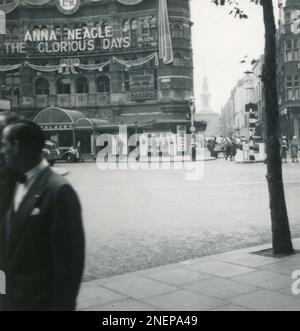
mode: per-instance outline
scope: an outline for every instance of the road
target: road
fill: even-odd
[[[186,181],[186,170],[110,170],[100,171],[94,163],[74,164],[69,165],[59,164],[58,167],[66,167],[69,171],[68,180],[72,183],[79,194],[82,203],[87,241],[87,256],[85,280],[91,280],[176,262],[239,248],[270,242],[271,238],[267,187],[265,177],[266,170],[264,164],[243,165],[223,160],[205,162],[204,179],[197,181]],[[294,237],[300,236],[300,165],[296,164],[284,165],[284,178],[291,226]]]

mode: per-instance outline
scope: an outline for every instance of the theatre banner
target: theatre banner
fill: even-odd
[[[16,42],[4,42],[4,50],[7,55],[22,54],[26,54],[27,48],[31,49],[34,48],[38,53],[43,54],[68,53],[94,51],[96,48],[105,51],[120,49],[125,49],[131,47],[131,40],[130,36],[124,36],[111,25],[96,27],[86,27],[71,29],[66,28],[57,30],[49,29],[41,29],[27,30],[21,40]]]
[[[156,98],[155,87],[155,79],[154,70],[152,69],[146,69],[144,70],[131,70],[129,75],[130,77],[130,88],[131,100],[137,101],[140,100],[149,100],[154,99]]]

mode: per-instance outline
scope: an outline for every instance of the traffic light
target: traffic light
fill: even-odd
[[[256,128],[256,124],[258,120],[258,105],[253,103],[250,103],[246,105],[245,108],[246,113],[249,113],[249,128],[251,129]]]

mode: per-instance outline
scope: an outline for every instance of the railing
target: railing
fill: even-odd
[[[96,93],[94,94],[83,94],[61,95],[48,95],[26,96],[15,96],[11,97],[12,105],[12,109],[21,109],[34,108],[41,109],[49,107],[54,105],[59,107],[66,108],[78,108],[82,107],[105,106],[110,105],[110,93]]]

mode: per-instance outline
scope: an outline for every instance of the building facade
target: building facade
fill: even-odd
[[[193,57],[191,39],[191,30],[190,7],[189,0],[0,0],[0,10],[5,12],[7,21],[5,35],[0,36],[0,73],[1,93],[11,100],[12,110],[33,120],[42,112],[49,117],[43,128],[61,144],[60,138],[67,135],[57,131],[72,129],[54,119],[59,110],[78,111],[86,118],[91,119],[94,124],[86,127],[87,131],[101,131],[101,128],[115,130],[121,125],[131,126],[132,130],[153,131],[176,131],[178,125],[186,124],[186,131],[190,127],[189,123],[185,123],[189,110],[188,101],[193,93]],[[90,137],[87,132],[86,138],[88,146]],[[63,141],[70,145],[71,141]],[[90,150],[91,146],[84,147]]]
[[[255,123],[255,127],[253,133],[257,140],[264,140],[264,110],[265,106],[264,97],[264,91],[262,79],[262,74],[264,59],[263,55],[257,60],[253,60],[251,71],[245,72],[244,76],[241,78],[231,92],[230,96],[221,112],[221,129],[222,135],[228,137],[232,136],[249,138],[250,134],[250,114],[246,112],[246,105],[250,104],[254,104],[257,110],[254,121]]]
[[[283,5],[281,0],[280,3],[281,14],[280,25],[278,36],[278,84],[281,120],[281,131],[290,141],[295,136],[300,137],[300,2],[297,0],[286,0],[285,8]]]

